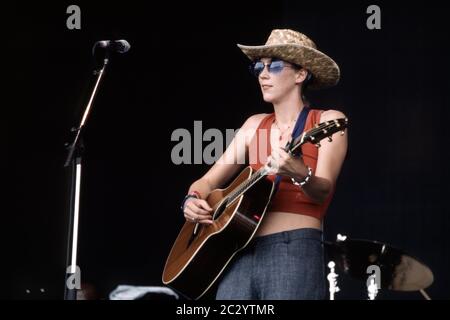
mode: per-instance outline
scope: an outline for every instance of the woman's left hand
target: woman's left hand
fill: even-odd
[[[269,173],[270,174],[277,174],[290,177],[296,179],[302,179],[308,175],[308,169],[304,163],[302,157],[295,157],[287,152],[282,148],[277,148],[273,149],[271,154],[268,158],[265,166]]]

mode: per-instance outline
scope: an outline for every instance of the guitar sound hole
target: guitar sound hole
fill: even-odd
[[[215,220],[219,218],[222,213],[223,213],[226,208],[228,202],[225,199],[217,208],[214,213],[213,216],[213,220]]]

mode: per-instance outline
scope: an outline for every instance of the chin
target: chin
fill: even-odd
[[[264,94],[263,92],[263,100],[268,103],[273,103],[275,99],[274,99],[273,95],[268,94]]]
[[[263,95],[263,99],[265,102],[274,104],[278,102],[276,101],[280,101],[277,99],[278,98],[271,95]]]

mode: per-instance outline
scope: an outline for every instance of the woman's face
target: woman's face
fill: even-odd
[[[287,62],[274,58],[261,58],[257,67],[262,68],[261,62],[265,65],[264,68],[258,77],[259,82],[262,92],[264,101],[275,104],[280,102],[285,98],[292,95],[296,95],[300,98],[299,84],[306,78],[306,70],[297,68],[293,65]],[[270,72],[269,69],[273,69]]]

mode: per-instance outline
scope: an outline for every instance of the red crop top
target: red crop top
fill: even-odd
[[[311,216],[321,220],[324,216],[332,198],[333,194],[334,188],[324,203],[320,204],[312,202],[310,198],[305,195],[301,187],[294,185],[289,177],[283,176],[280,182],[277,192],[271,201],[267,210],[268,212],[273,211],[287,212]],[[250,143],[249,150],[249,164],[255,171],[262,167],[266,162],[268,157],[271,153],[270,135],[272,124],[275,118],[274,112],[266,116],[261,122],[257,129],[255,134]],[[312,168],[315,173],[318,157],[318,148],[311,143],[307,143],[302,146],[303,159],[306,165]],[[311,109],[309,113],[306,121],[304,130],[306,131],[314,127],[314,125],[320,122],[320,116],[323,110]],[[265,177],[273,182],[277,176],[271,175]],[[267,148],[267,152],[260,152],[260,148],[264,148],[265,145]]]

